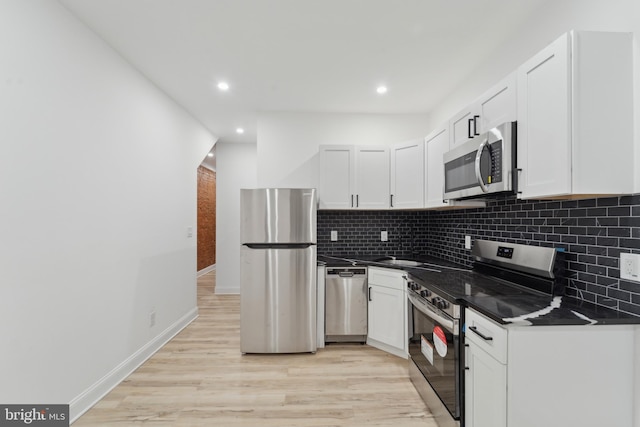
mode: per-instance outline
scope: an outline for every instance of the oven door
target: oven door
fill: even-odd
[[[430,306],[416,296],[409,294],[409,300],[411,304],[413,333],[409,340],[409,352],[412,360],[454,419],[458,420],[460,416],[461,389],[459,320],[454,319]]]

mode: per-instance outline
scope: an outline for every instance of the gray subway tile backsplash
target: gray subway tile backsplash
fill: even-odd
[[[510,196],[487,200],[487,207],[478,209],[438,211],[318,211],[318,253],[328,255],[392,255],[408,257],[417,254],[433,255],[468,266],[472,264],[470,252],[464,248],[464,235],[470,235],[474,239],[486,239],[514,243],[563,248],[567,251],[568,294],[577,298],[640,316],[640,284],[619,279],[619,253],[624,252],[640,253],[640,194],[636,195],[595,199],[560,201],[522,201]],[[338,242],[330,242],[330,230],[338,230]],[[385,229],[388,233],[388,242],[380,242],[380,233]]]

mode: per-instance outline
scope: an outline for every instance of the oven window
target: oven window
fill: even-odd
[[[460,393],[459,378],[459,335],[455,335],[444,327],[422,313],[413,306],[413,334],[409,342],[409,352],[413,361],[445,405],[454,418],[458,418],[460,414],[458,405]]]

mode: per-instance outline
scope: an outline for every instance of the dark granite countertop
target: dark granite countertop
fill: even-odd
[[[410,259],[426,263],[420,267],[408,267],[378,262],[386,256],[361,256],[356,255],[340,257],[318,256],[318,262],[324,262],[329,267],[361,265],[400,269],[404,271],[427,287],[478,311],[499,323],[504,324],[539,326],[562,325],[607,325],[640,324],[640,317],[618,311],[567,296],[555,297],[544,294],[475,272],[462,266],[430,256],[418,256]]]

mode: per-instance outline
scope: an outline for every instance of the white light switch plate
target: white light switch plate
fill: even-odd
[[[471,236],[467,235],[466,237],[465,235],[465,249],[471,249]]]
[[[338,239],[338,237],[337,230],[332,230],[331,233],[330,240],[333,241],[337,241]]]
[[[386,231],[381,231],[381,241],[385,242],[388,241],[388,232]]]
[[[626,253],[620,253],[620,278],[622,279],[640,282],[640,276],[639,278],[640,268],[640,255],[636,254]]]

